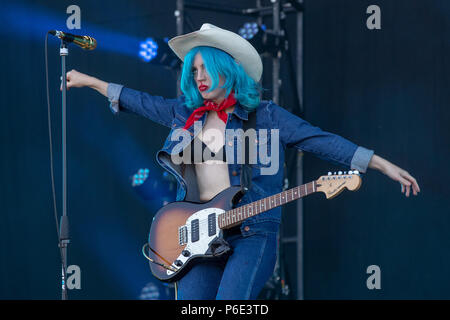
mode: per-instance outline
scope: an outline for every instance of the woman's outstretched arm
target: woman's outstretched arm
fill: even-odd
[[[350,141],[338,135],[324,131],[317,127],[313,126],[304,120],[296,116],[284,109],[276,105],[271,105],[271,109],[267,110],[272,113],[273,125],[274,128],[281,128],[280,133],[280,137],[287,147],[292,146],[304,151],[313,153],[320,158],[350,167],[364,173],[366,172],[367,168],[376,169],[395,181],[400,182],[402,193],[409,197],[412,187],[412,192],[415,196],[420,192],[420,188],[415,178],[411,176],[408,172],[385,159],[377,155],[371,150],[356,145]]]
[[[182,98],[172,99],[168,99],[158,96],[151,95],[147,93],[127,88],[122,85],[113,83],[109,83],[92,76],[74,70],[72,70],[66,73],[67,89],[74,88],[88,87],[94,89],[109,99],[110,103],[110,109],[115,114],[120,111],[131,112],[145,117],[167,127],[171,127],[175,112],[175,106],[182,106]]]

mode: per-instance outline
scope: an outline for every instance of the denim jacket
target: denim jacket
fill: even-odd
[[[271,130],[278,129],[278,150],[273,150],[274,141],[270,141],[277,135],[262,135],[257,137],[257,145],[266,147],[272,163],[268,163],[258,158],[256,163],[252,167],[252,175],[251,188],[244,196],[239,204],[243,205],[277,193],[282,192],[283,180],[283,167],[286,147],[293,147],[303,151],[312,153],[322,159],[365,173],[374,152],[351,142],[341,136],[324,131],[282,108],[271,101],[262,101],[256,111],[256,131],[263,129]],[[175,165],[171,158],[178,141],[172,141],[172,135],[175,129],[182,128],[192,111],[185,106],[183,96],[176,99],[167,99],[131,89],[118,84],[110,83],[107,90],[110,107],[113,113],[121,111],[130,112],[143,116],[172,129],[162,147],[156,154],[156,160],[161,166],[175,177],[177,181],[176,201],[199,201],[195,171],[192,165],[188,166],[182,175],[180,165]],[[243,122],[248,120],[248,113],[238,102],[233,111],[228,117],[226,129],[237,129],[242,128]],[[264,221],[281,222],[281,208],[277,207],[245,220],[242,226]],[[240,178],[241,164],[236,161],[227,161],[231,186],[240,186]],[[232,154],[237,154],[239,142],[237,137],[225,138],[225,147],[234,149]],[[263,174],[264,170],[269,171],[278,155],[278,169],[274,172]],[[194,125],[188,129],[192,141],[194,137]],[[206,112],[199,120],[203,124],[207,116]]]

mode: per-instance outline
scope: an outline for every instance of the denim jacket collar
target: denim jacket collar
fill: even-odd
[[[248,111],[247,111],[243,108],[239,102],[237,102],[235,107],[233,113],[234,114],[239,118],[243,120],[248,120]]]

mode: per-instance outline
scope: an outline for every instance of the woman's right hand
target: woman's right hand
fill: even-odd
[[[107,89],[108,83],[104,81],[100,80],[96,78],[72,69],[72,70],[66,73],[66,80],[67,90],[73,87],[78,88],[84,87],[86,86],[96,90],[105,96],[107,96]],[[62,84],[61,82],[60,90],[62,90]]]
[[[84,74],[73,69],[72,70],[66,73],[67,87],[68,90],[73,87],[77,87],[78,88],[86,86],[90,86],[90,84],[92,81],[92,77],[86,74]],[[61,85],[60,90],[62,90],[62,82]]]

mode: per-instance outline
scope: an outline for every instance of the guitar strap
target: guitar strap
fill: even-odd
[[[249,147],[252,142],[249,137],[247,144],[246,142],[245,135],[242,140],[243,146],[244,147],[240,150],[244,150],[244,161],[241,167],[241,174],[240,178],[241,184],[241,191],[244,195],[249,189],[250,191],[252,176],[252,168],[250,162]],[[243,122],[243,128],[244,134],[249,129],[256,129],[256,111],[248,112],[248,120]]]

